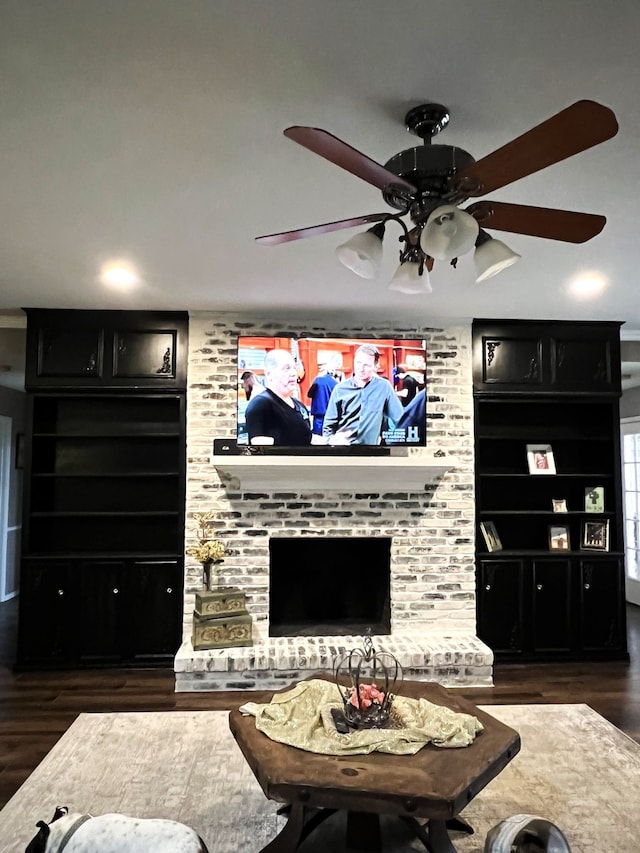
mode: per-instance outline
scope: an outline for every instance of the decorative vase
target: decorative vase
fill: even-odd
[[[206,590],[211,590],[218,586],[218,579],[215,573],[214,568],[216,565],[223,562],[223,560],[211,560],[202,562],[203,572],[203,588]]]

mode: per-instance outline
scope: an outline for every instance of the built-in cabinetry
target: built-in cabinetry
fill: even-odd
[[[185,473],[185,365],[187,318],[183,313],[28,311],[27,350],[28,429],[26,444],[18,666],[53,666],[170,663],[180,643],[182,618]]]
[[[478,633],[500,660],[626,658],[624,603],[623,532],[618,404],[620,389],[619,323],[496,322],[477,320],[473,325]],[[537,468],[531,447],[549,448],[548,468]],[[591,536],[594,530],[606,536]]]

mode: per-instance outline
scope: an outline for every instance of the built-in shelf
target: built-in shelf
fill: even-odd
[[[243,456],[215,457],[213,463],[225,487],[233,491],[322,489],[348,491],[358,490],[377,491],[383,490],[422,491],[456,466],[456,461],[450,457],[421,456],[416,454],[404,457],[286,456]]]

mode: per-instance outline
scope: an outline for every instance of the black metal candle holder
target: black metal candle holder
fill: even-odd
[[[364,638],[362,649],[356,648],[346,651],[337,657],[334,662],[334,676],[343,702],[345,719],[349,726],[354,729],[373,728],[383,728],[388,725],[393,700],[397,684],[402,681],[402,667],[394,656],[387,652],[376,652],[370,635]]]

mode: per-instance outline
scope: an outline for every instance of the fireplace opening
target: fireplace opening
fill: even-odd
[[[269,609],[269,635],[273,637],[284,636],[327,636],[377,634],[390,634],[390,567],[391,537],[331,537],[301,538],[270,538]]]

